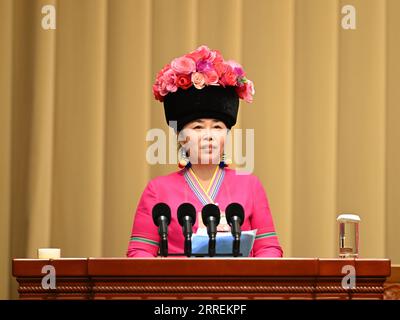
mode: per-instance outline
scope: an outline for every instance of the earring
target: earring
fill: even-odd
[[[182,147],[181,146],[178,153],[179,161],[178,165],[181,169],[186,167],[189,168],[191,167],[191,164],[186,152],[186,150]]]
[[[225,153],[223,153],[222,158],[219,164],[219,167],[222,168],[227,167],[232,163],[231,159],[228,158]]]

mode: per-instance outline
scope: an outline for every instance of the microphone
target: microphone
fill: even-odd
[[[159,242],[160,250],[160,255],[165,257],[168,256],[168,238],[167,240],[168,232],[168,226],[171,220],[171,212],[170,208],[167,204],[163,203],[158,203],[153,207],[152,212],[153,221],[155,225],[159,227],[158,232],[160,236],[160,244]]]
[[[192,227],[195,223],[196,219],[196,210],[194,206],[192,204],[188,203],[183,203],[178,207],[177,214],[179,223],[182,227],[183,234],[185,238],[184,247],[184,252],[186,256],[190,257],[192,252],[192,244],[191,240],[192,234]]]
[[[209,204],[205,205],[202,210],[202,218],[203,222],[207,227],[207,232],[209,236],[209,247],[208,249],[210,258],[216,254],[216,243],[217,225],[219,224],[220,220],[220,211],[218,207],[214,204]]]
[[[226,217],[228,223],[231,227],[231,231],[234,239],[233,242],[233,256],[236,257],[240,254],[240,249],[241,225],[243,224],[245,213],[244,215],[244,210],[242,206],[238,203],[232,203],[227,206],[227,207],[225,211]]]

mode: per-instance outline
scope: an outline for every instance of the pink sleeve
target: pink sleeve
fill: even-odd
[[[258,177],[254,176],[253,189],[254,200],[251,221],[252,229],[257,229],[257,233],[253,248],[253,257],[282,257],[283,252],[278,240],[270,210],[269,203],[264,189]]]
[[[158,229],[154,224],[152,218],[152,208],[157,202],[157,198],[154,184],[154,181],[150,181],[143,192],[137,207],[127,253],[127,257],[156,257],[158,252],[159,238]]]

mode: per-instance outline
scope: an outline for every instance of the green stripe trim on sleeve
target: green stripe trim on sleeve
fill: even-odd
[[[264,233],[256,235],[256,236],[255,240],[274,236],[278,235],[275,233],[277,232],[270,232],[268,233]]]
[[[141,237],[132,237],[131,236],[130,241],[136,241],[148,244],[154,245],[158,247],[159,245],[159,243],[155,241],[145,238]]]

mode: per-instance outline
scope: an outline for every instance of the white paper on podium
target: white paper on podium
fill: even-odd
[[[204,254],[206,257],[208,254],[208,248],[209,238],[206,228],[199,228],[196,233],[192,235],[192,254]],[[233,237],[231,232],[218,232],[216,239],[216,254],[232,254]],[[242,257],[248,257],[250,253],[253,246],[257,231],[257,229],[247,231],[242,231],[240,241],[240,252],[242,255]]]

